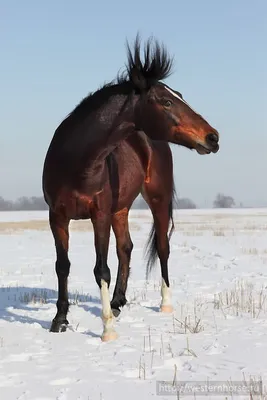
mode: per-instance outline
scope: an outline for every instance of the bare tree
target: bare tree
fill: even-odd
[[[213,203],[213,207],[216,208],[230,208],[234,206],[235,206],[235,202],[233,198],[234,197],[223,195],[222,193],[218,193]]]
[[[0,211],[11,211],[13,208],[13,203],[10,201],[6,200],[2,197],[0,197]]]
[[[191,199],[187,198],[178,198],[177,201],[177,208],[180,209],[195,209],[197,208],[196,205]]]
[[[37,196],[29,197],[24,196],[22,197],[21,197],[16,201],[14,205],[14,209],[19,210],[33,210],[37,211],[42,210],[46,210],[48,207],[46,203],[45,202],[43,197],[35,197]]]

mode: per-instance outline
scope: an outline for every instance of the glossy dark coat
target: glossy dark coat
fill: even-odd
[[[94,228],[96,259],[94,270],[96,282],[101,288],[101,281],[106,281],[109,287],[111,277],[107,261],[110,232],[112,226],[116,239],[119,265],[116,285],[111,304],[114,314],[118,315],[122,306],[126,304],[126,293],[130,259],[133,246],[128,227],[128,213],[135,198],[141,191],[153,214],[154,223],[149,240],[149,251],[148,271],[158,255],[160,260],[162,277],[169,287],[168,268],[169,246],[168,230],[172,216],[174,187],[173,182],[173,164],[171,151],[168,143],[176,143],[203,154],[218,151],[218,132],[186,103],[181,94],[160,82],[170,74],[172,63],[165,49],[156,43],[152,50],[151,42],[147,42],[145,48],[144,62],[141,61],[139,39],[137,38],[132,52],[128,49],[128,62],[126,74],[117,78],[117,82],[107,85],[85,98],[60,125],[56,130],[45,159],[43,173],[43,190],[45,199],[49,207],[50,226],[54,237],[56,250],[56,271],[58,279],[58,290],[57,313],[52,323],[51,330],[58,333],[68,323],[67,314],[69,305],[67,283],[70,266],[68,255],[69,241],[69,223],[71,219],[91,219]]]

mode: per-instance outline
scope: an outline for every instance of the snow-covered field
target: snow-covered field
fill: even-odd
[[[130,219],[131,234],[134,245],[127,296],[128,302],[115,324],[119,337],[117,341],[105,343],[101,341],[102,326],[99,291],[93,273],[95,257],[91,221],[73,222],[71,226],[70,251],[71,269],[69,284],[71,304],[69,316],[70,328],[65,333],[55,334],[49,332],[50,324],[56,310],[57,282],[54,268],[55,252],[52,236],[48,228],[46,212],[34,212],[0,213],[0,283],[0,400],[103,400],[166,399],[177,398],[194,399],[194,394],[179,394],[170,386],[174,382],[187,381],[202,384],[228,383],[262,379],[263,383],[267,382],[267,209],[243,209],[239,210],[199,210],[175,212],[176,230],[172,237],[169,269],[174,310],[173,314],[163,314],[158,311],[160,303],[160,269],[158,264],[147,284],[145,277],[144,247],[151,224],[151,217],[148,211],[132,211]],[[109,257],[113,291],[117,268],[117,262],[114,237],[112,233]],[[168,392],[157,394],[158,381],[168,381],[172,397]],[[255,399],[260,397],[237,393],[227,399]],[[212,394],[204,398],[215,399],[227,398]]]

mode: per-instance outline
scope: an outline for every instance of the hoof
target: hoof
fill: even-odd
[[[172,305],[162,305],[160,309],[161,312],[166,313],[171,313],[173,312],[173,308]]]
[[[112,308],[112,312],[115,318],[116,318],[120,315],[121,311],[120,310],[116,308]]]
[[[102,334],[101,339],[104,342],[112,341],[117,339],[118,338],[118,334],[113,330],[114,331],[105,332]]]
[[[50,330],[50,332],[58,333],[59,332],[65,332],[69,323],[67,320],[61,321],[53,320],[52,323]]]
[[[120,314],[121,310],[127,303],[127,299],[125,297],[121,297],[118,299],[115,298],[115,300],[113,299],[110,304],[111,306],[112,312],[115,317],[116,317]]]

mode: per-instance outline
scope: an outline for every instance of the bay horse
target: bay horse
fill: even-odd
[[[164,313],[172,311],[168,273],[169,241],[168,231],[172,217],[174,187],[173,182],[173,163],[169,143],[178,144],[202,154],[216,153],[219,148],[219,134],[204,118],[192,109],[179,92],[166,85],[163,80],[171,74],[173,59],[169,57],[165,47],[150,39],[144,45],[144,61],[141,60],[140,38],[137,34],[132,51],[127,41],[127,63],[125,72],[117,76],[117,79],[84,98],[57,128],[51,141],[44,161],[42,181],[44,198],[49,207],[49,224],[55,242],[56,256],[55,268],[58,280],[58,290],[57,311],[50,328],[51,332],[65,331],[68,324],[67,315],[69,309],[68,292],[68,279],[70,268],[70,261],[68,256],[69,242],[69,220],[91,219],[93,225],[96,260],[94,268],[95,279],[100,291],[102,310],[103,332],[101,338],[104,342],[118,337],[114,327],[114,318],[126,303],[126,293],[131,253],[133,248],[128,225],[128,212],[140,191],[150,207],[154,222],[149,239],[148,254],[148,271],[158,256],[160,261],[162,278],[161,309]],[[115,236],[119,264],[113,298],[110,303],[109,291],[111,276],[107,261],[111,226]]]

